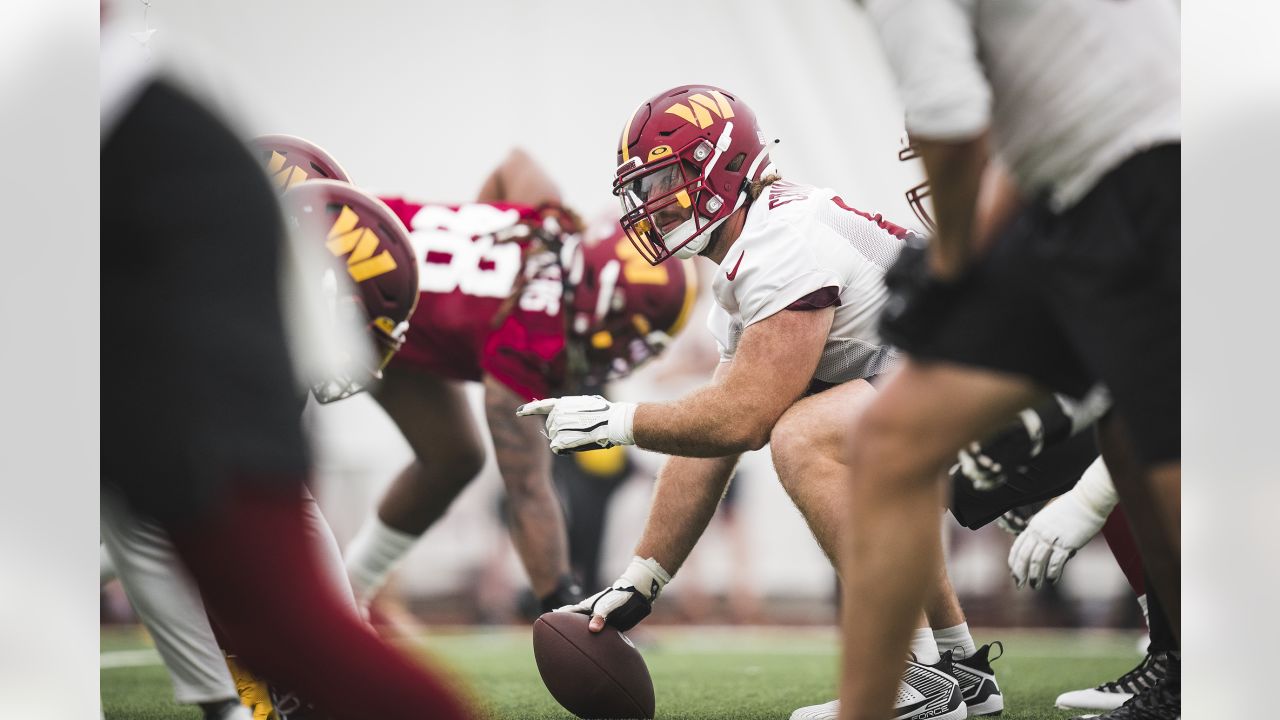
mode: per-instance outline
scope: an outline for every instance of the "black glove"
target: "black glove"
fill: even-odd
[[[945,281],[932,276],[927,263],[927,240],[915,235],[909,236],[896,261],[886,272],[884,282],[890,293],[879,320],[879,330],[884,339],[895,346],[912,353],[923,350],[922,344],[927,343],[934,330],[946,316],[946,311],[960,286],[960,281]]]

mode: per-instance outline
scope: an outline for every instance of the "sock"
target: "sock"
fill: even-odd
[[[916,657],[916,661],[925,665],[934,665],[940,661],[940,654],[935,643],[933,632],[930,628],[924,627],[914,631],[909,649]]]
[[[939,653],[950,651],[954,652],[954,659],[962,659],[972,657],[977,651],[976,645],[971,635],[969,627],[966,622],[951,627],[933,630],[932,635]]]
[[[346,568],[358,603],[366,606],[384,584],[391,570],[411,548],[418,537],[389,527],[374,515],[365,523],[347,548],[346,557]]]
[[[254,720],[251,711],[237,699],[218,702],[199,703],[205,720]]]

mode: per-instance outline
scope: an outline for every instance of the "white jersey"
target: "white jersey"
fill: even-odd
[[[1034,196],[1047,189],[1055,210],[1068,208],[1087,193],[1101,176],[1135,153],[1157,144],[1180,140],[1180,16],[1172,0],[864,0],[895,74],[910,135],[940,141],[969,139],[989,127],[996,154],[1009,167],[1025,195]]]
[[[782,182],[774,183],[749,207],[742,232],[720,265],[712,285],[715,302],[707,323],[719,346],[722,360],[732,360],[744,329],[792,306],[824,307],[836,304],[835,317],[813,379],[832,384],[877,375],[891,368],[900,359],[895,350],[882,342],[876,325],[888,295],[882,277],[900,252],[907,230],[849,206],[831,190]]]

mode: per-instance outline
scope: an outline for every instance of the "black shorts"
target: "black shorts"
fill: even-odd
[[[977,491],[967,482],[958,479],[952,483],[951,513],[962,526],[974,530],[981,528],[1010,510],[1056,497],[1074,487],[1084,472],[1100,454],[1092,431],[1086,430],[1061,443],[1049,447],[1022,471],[1015,472],[1004,485],[990,491]]]
[[[1053,213],[1042,200],[1027,204],[965,278],[930,297],[932,307],[908,324],[884,328],[893,341],[917,358],[942,360],[1028,376],[1051,389],[1079,397],[1098,380],[1106,384],[1114,397],[1116,412],[1128,423],[1140,458],[1149,465],[1180,459],[1180,145],[1171,143],[1138,153],[1105,175],[1083,199],[1063,213]]]

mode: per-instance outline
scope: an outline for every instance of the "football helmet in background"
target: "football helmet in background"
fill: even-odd
[[[613,222],[610,232],[588,232],[570,253],[565,266],[565,299],[570,381],[593,387],[624,377],[662,352],[686,324],[697,297],[696,272],[688,259],[659,266],[650,265],[637,251],[621,228]]]
[[[418,264],[405,227],[396,215],[379,199],[347,183],[333,180],[313,180],[298,184],[285,192],[281,199],[287,221],[293,231],[322,240],[333,262],[326,272],[323,284],[335,318],[348,318],[371,333],[377,351],[375,367],[351,367],[337,376],[321,379],[311,385],[318,402],[326,403],[345,398],[366,388],[372,381],[381,377],[381,372],[403,343],[409,320],[417,305],[419,289]]]
[[[303,138],[282,134],[270,134],[256,137],[251,142],[251,146],[256,152],[277,191],[283,192],[306,180],[325,179],[352,182],[346,172],[334,158],[321,148]]]
[[[927,179],[908,189],[905,194],[907,201],[913,212],[926,231],[931,234],[936,234],[936,226],[926,205],[926,200],[930,195],[930,187]],[[905,146],[898,153],[899,160],[903,162],[920,159],[916,149],[908,139],[904,139]]]
[[[672,256],[682,259],[693,257],[706,248],[712,232],[748,200],[747,185],[775,171],[769,159],[766,142],[752,110],[732,93],[707,85],[685,85],[665,91],[643,102],[626,122],[620,139],[613,191],[622,204],[621,226],[641,256],[654,266]]]

